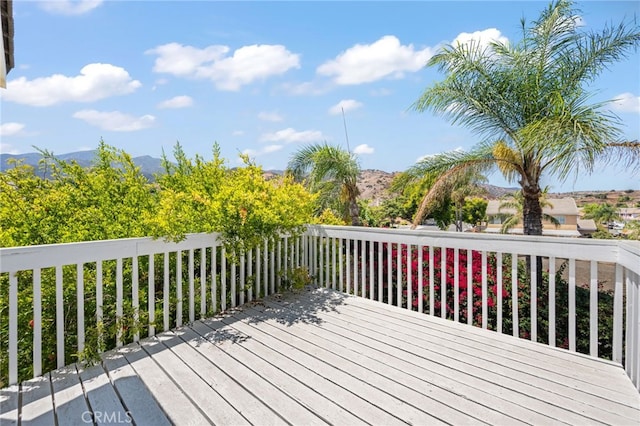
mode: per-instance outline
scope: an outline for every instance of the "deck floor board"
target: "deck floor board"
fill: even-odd
[[[0,424],[86,424],[87,412],[99,424],[117,418],[140,425],[193,424],[241,425],[330,424],[340,425],[443,424],[578,424],[639,425],[640,395],[619,365],[613,363],[382,304],[330,290],[318,289],[256,301],[214,318],[198,321],[104,354],[101,364],[93,366],[72,365],[0,391]]]
[[[491,380],[495,383],[517,381],[526,385],[524,389],[531,395],[543,400],[562,406],[568,406],[578,414],[600,421],[605,421],[613,416],[621,416],[620,421],[636,419],[637,409],[585,392],[578,381],[563,375],[559,378],[555,378],[572,366],[568,363],[560,370],[542,369],[528,364],[511,362],[505,357],[492,357],[473,346],[456,344],[449,339],[416,330],[409,326],[390,325],[385,316],[372,316],[352,315],[346,312],[343,320],[345,324],[358,324],[366,330],[386,329],[390,335],[404,343],[428,350],[438,344],[438,352],[449,359],[466,364],[469,371],[488,372],[487,380]],[[609,392],[605,389],[601,388],[600,392]],[[609,413],[601,413],[604,408]]]

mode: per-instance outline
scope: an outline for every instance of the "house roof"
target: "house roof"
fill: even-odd
[[[14,25],[12,5],[12,0],[0,0],[0,6],[2,30],[2,38],[4,55],[5,67],[7,74],[14,66]]]
[[[578,210],[574,199],[569,197],[565,198],[557,199],[547,199],[547,202],[552,205],[550,206],[543,207],[543,213],[554,216],[563,215],[573,215],[578,216]],[[500,209],[501,200],[489,200],[486,211],[486,215],[509,214],[514,214],[516,209],[508,208],[504,208]]]
[[[586,231],[596,231],[597,227],[595,221],[592,219],[578,219],[577,222],[577,226],[579,230]]]

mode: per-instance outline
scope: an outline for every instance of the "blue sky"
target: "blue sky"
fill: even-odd
[[[459,2],[304,2],[52,1],[42,2],[14,0],[15,40],[15,67],[8,76],[8,89],[0,89],[2,153],[34,152],[33,145],[59,154],[95,148],[100,139],[133,155],[159,156],[180,141],[188,155],[211,157],[211,147],[216,140],[230,166],[238,164],[238,153],[247,153],[266,169],[284,169],[292,153],[306,144],[325,141],[347,147],[341,109],[345,114],[350,148],[359,154],[361,167],[401,172],[422,156],[455,149],[468,149],[480,140],[477,136],[430,113],[416,113],[409,108],[425,88],[443,77],[435,70],[423,66],[442,44],[471,38],[520,40],[519,19],[535,20],[547,2]],[[624,123],[623,131],[629,139],[640,139],[640,56],[637,51],[622,62],[611,67],[590,87],[594,101],[620,99],[609,107]],[[571,178],[562,185],[551,177],[545,181],[553,191],[580,190],[640,189],[640,176],[627,169],[599,167],[594,176]],[[640,2],[590,1],[577,3],[585,29],[599,30],[606,24],[640,16]],[[490,176],[490,184],[507,185],[498,174]]]

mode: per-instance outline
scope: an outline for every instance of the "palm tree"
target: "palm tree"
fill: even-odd
[[[357,186],[357,179],[360,172],[360,167],[355,155],[337,146],[330,145],[325,142],[321,144],[313,144],[302,148],[293,154],[287,168],[293,175],[296,180],[301,181],[306,180],[309,189],[313,192],[319,193],[319,202],[322,210],[329,205],[337,200],[341,206],[346,220],[350,220],[352,226],[361,226],[360,211],[357,201],[360,192]]]
[[[607,225],[617,220],[620,220],[620,216],[617,208],[607,203],[590,203],[583,206],[583,217],[586,219],[593,219],[596,223],[601,224]]]
[[[507,209],[515,210],[514,214],[504,213],[501,215],[506,219],[503,223],[501,229],[501,233],[507,233],[514,227],[522,222],[523,218],[523,212],[524,198],[521,191],[517,191],[503,197],[498,209],[498,210]],[[541,208],[548,207],[552,207],[552,203],[547,200],[547,193],[548,189],[546,186],[541,194],[540,201]],[[561,224],[558,219],[551,215],[542,212],[542,219],[550,222],[557,227]]]
[[[428,213],[430,211],[444,200],[452,204],[454,209],[456,232],[462,232],[462,215],[465,202],[468,197],[486,194],[486,189],[480,186],[479,184],[486,181],[486,177],[477,173],[476,170],[469,169],[464,172],[457,173],[446,181],[438,182],[438,178],[423,170],[418,166],[410,169],[409,175],[418,176],[423,175],[432,184],[431,188],[422,199],[414,219],[412,229],[416,227]]]
[[[629,168],[636,172],[640,163],[640,142],[622,140],[620,119],[603,109],[607,102],[588,103],[590,94],[585,88],[609,65],[624,58],[626,54],[640,44],[639,26],[633,23],[607,27],[599,33],[582,32],[578,22],[579,11],[575,10],[571,1],[559,0],[550,4],[530,27],[522,20],[522,41],[512,44],[495,41],[486,46],[475,42],[446,46],[428,62],[428,66],[436,66],[446,75],[445,79],[426,89],[412,107],[419,112],[430,110],[448,118],[455,124],[462,124],[482,136],[482,141],[467,152],[453,151],[426,158],[421,164],[422,169],[440,176],[430,191],[437,191],[471,169],[484,174],[497,168],[511,182],[517,181],[522,189],[524,235],[542,235],[541,176],[551,174],[563,182],[570,175],[582,171],[591,172],[596,164],[622,161]]]

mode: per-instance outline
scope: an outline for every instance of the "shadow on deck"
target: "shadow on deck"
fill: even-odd
[[[621,367],[612,363],[377,303],[326,289],[313,289],[295,294],[276,295],[264,300],[252,302],[215,318],[196,322],[104,354],[102,364],[89,367],[73,365],[1,391],[1,424],[41,424],[134,423],[138,425],[189,424],[350,424],[637,424],[640,417],[640,396]]]

